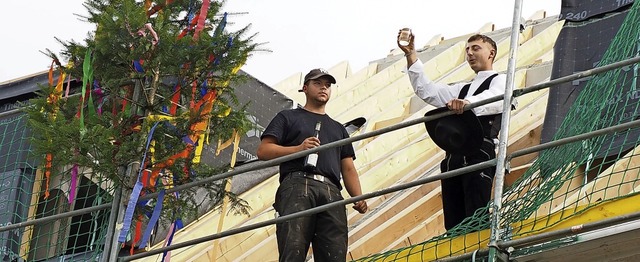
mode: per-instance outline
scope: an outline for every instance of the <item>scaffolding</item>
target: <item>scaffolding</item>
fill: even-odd
[[[83,196],[92,201],[83,207],[55,213],[42,211],[42,216],[24,216],[30,219],[19,218],[15,223],[0,225],[0,233],[10,232],[22,237],[12,238],[13,244],[19,246],[25,243],[24,234],[34,234],[37,226],[57,224],[48,236],[50,239],[68,229],[63,223],[74,223],[71,218],[84,215],[90,215],[107,225],[107,230],[95,231],[88,237],[90,245],[85,248],[94,252],[76,260],[130,261],[253,230],[300,217],[321,212],[334,207],[348,205],[358,201],[376,197],[489,167],[496,166],[494,202],[487,207],[492,209],[489,231],[461,230],[462,234],[438,237],[437,242],[447,239],[450,246],[455,237],[473,238],[466,234],[476,234],[477,241],[459,250],[448,249],[448,253],[444,256],[437,254],[435,258],[447,261],[458,261],[485,257],[492,261],[508,261],[510,255],[537,245],[587,232],[591,232],[640,220],[640,212],[632,212],[594,222],[579,223],[570,228],[554,229],[545,232],[537,228],[523,233],[517,238],[506,234],[514,228],[508,228],[509,224],[504,222],[503,191],[505,171],[509,170],[509,161],[517,157],[554,148],[613,134],[619,134],[640,128],[640,119],[610,125],[578,134],[560,138],[556,140],[507,154],[508,134],[510,115],[507,109],[502,116],[502,130],[496,159],[393,186],[297,213],[231,229],[226,231],[152,250],[124,257],[118,257],[116,246],[108,240],[119,234],[115,219],[120,201],[119,189],[108,187],[106,181],[87,181],[87,193]],[[636,65],[640,62],[640,56],[636,56],[514,91],[513,82],[520,19],[521,0],[515,1],[507,77],[507,89],[504,95],[494,97],[466,106],[465,110],[502,100],[505,109],[511,105],[512,98],[521,96],[560,84]],[[445,112],[435,115],[418,118],[320,146],[316,148],[248,166],[240,166],[228,172],[167,189],[165,193],[171,193],[232,177],[239,174],[275,166],[287,161],[299,158],[309,154],[363,140],[419,124],[452,114],[454,112]],[[429,247],[423,246],[418,250],[405,249],[393,251],[393,258],[390,254],[376,255],[361,259],[361,261],[417,261],[416,257],[424,258]],[[42,179],[35,166],[24,165],[21,169],[33,178],[25,183],[37,184]],[[25,212],[34,213],[36,209],[46,209],[46,202],[43,207],[26,205],[20,208]],[[37,260],[34,256],[20,251],[11,255],[15,260],[25,256],[30,260]],[[4,126],[14,126],[25,118],[18,117],[11,122],[3,123]],[[140,197],[141,200],[158,198],[157,192]],[[636,194],[632,192],[621,198],[636,200]],[[98,227],[91,223],[87,225],[77,222],[78,226]],[[536,247],[542,251],[556,246]],[[71,181],[58,181],[63,186]],[[3,176],[0,181],[4,184],[7,176]],[[482,248],[480,243],[487,243],[487,248]],[[53,197],[53,201],[59,201],[63,198]],[[29,238],[30,245],[38,244]],[[9,191],[3,188],[0,193]],[[20,136],[28,136],[24,134],[16,134]]]

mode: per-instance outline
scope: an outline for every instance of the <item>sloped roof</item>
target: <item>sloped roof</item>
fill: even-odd
[[[388,56],[371,62],[366,67],[352,72],[347,61],[340,62],[328,70],[339,80],[327,109],[328,113],[341,123],[359,117],[364,117],[367,121],[360,132],[364,133],[423,116],[425,112],[433,108],[415,97],[407,76],[401,71],[407,66],[404,57],[396,50],[392,50]],[[442,216],[439,183],[431,183],[368,200],[371,212],[361,215],[349,208],[350,242],[350,258],[354,259],[423,241],[444,232]],[[363,192],[371,192],[396,184],[439,173],[439,164],[444,154],[431,140],[420,124],[353,143],[358,157],[355,163],[360,175]],[[543,82],[549,79],[553,58],[553,46],[563,23],[556,17],[544,17],[543,11],[530,18],[520,36],[521,41],[517,56],[517,71],[515,77],[515,89]],[[216,257],[220,261],[276,261],[277,257],[274,225],[220,239],[217,244],[208,242],[173,251],[173,258],[180,261],[209,261],[209,257]],[[470,80],[473,76],[464,59],[464,45],[467,38],[471,33],[451,39],[434,36],[419,52],[419,57],[424,63],[426,75],[437,81],[449,83]],[[509,152],[538,142],[546,105],[548,92],[541,91],[519,98],[519,107],[513,113],[509,136]],[[223,218],[222,230],[264,221],[274,217],[273,203],[278,181],[275,175],[240,195],[253,209],[250,217],[229,215]],[[213,211],[202,216],[200,220],[177,232],[173,241],[177,243],[213,234],[221,220],[219,211]],[[490,24],[478,30],[496,39],[499,51],[494,67],[499,72],[507,69],[510,28],[494,30]],[[304,104],[304,97],[296,90],[301,86],[303,72],[296,72],[273,87],[299,104]],[[512,160],[512,167],[528,163],[533,157]],[[151,256],[142,261],[155,261],[157,257]]]

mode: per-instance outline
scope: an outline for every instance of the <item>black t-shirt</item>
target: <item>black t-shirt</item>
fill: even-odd
[[[316,123],[320,121],[321,125],[319,136],[322,145],[350,137],[343,125],[324,114],[317,114],[301,108],[280,111],[270,123],[262,134],[261,139],[267,136],[271,136],[276,138],[278,144],[282,146],[296,146],[301,144],[306,138],[314,136]],[[318,152],[318,161],[316,166],[316,172],[332,179],[340,188],[341,170],[341,159],[349,157],[356,158],[352,144],[342,145],[324,150]],[[289,173],[296,171],[302,171],[304,166],[304,157],[280,163],[280,181]]]

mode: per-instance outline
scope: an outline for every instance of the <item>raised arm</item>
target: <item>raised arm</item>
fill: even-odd
[[[407,60],[407,68],[411,67],[418,59],[417,58],[417,54],[415,50],[414,41],[414,36],[411,32],[410,37],[409,44],[405,46],[401,45],[399,40],[402,29],[398,32],[397,40],[397,44],[399,48],[403,51]]]

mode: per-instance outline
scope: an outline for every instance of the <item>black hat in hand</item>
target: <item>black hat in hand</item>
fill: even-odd
[[[449,153],[466,155],[472,153],[481,147],[483,139],[483,129],[478,117],[474,114],[472,110],[467,110],[460,114],[448,115],[440,118],[425,122],[426,128],[430,136],[437,146]],[[442,107],[427,112],[424,116],[429,116],[448,111],[448,108]]]

